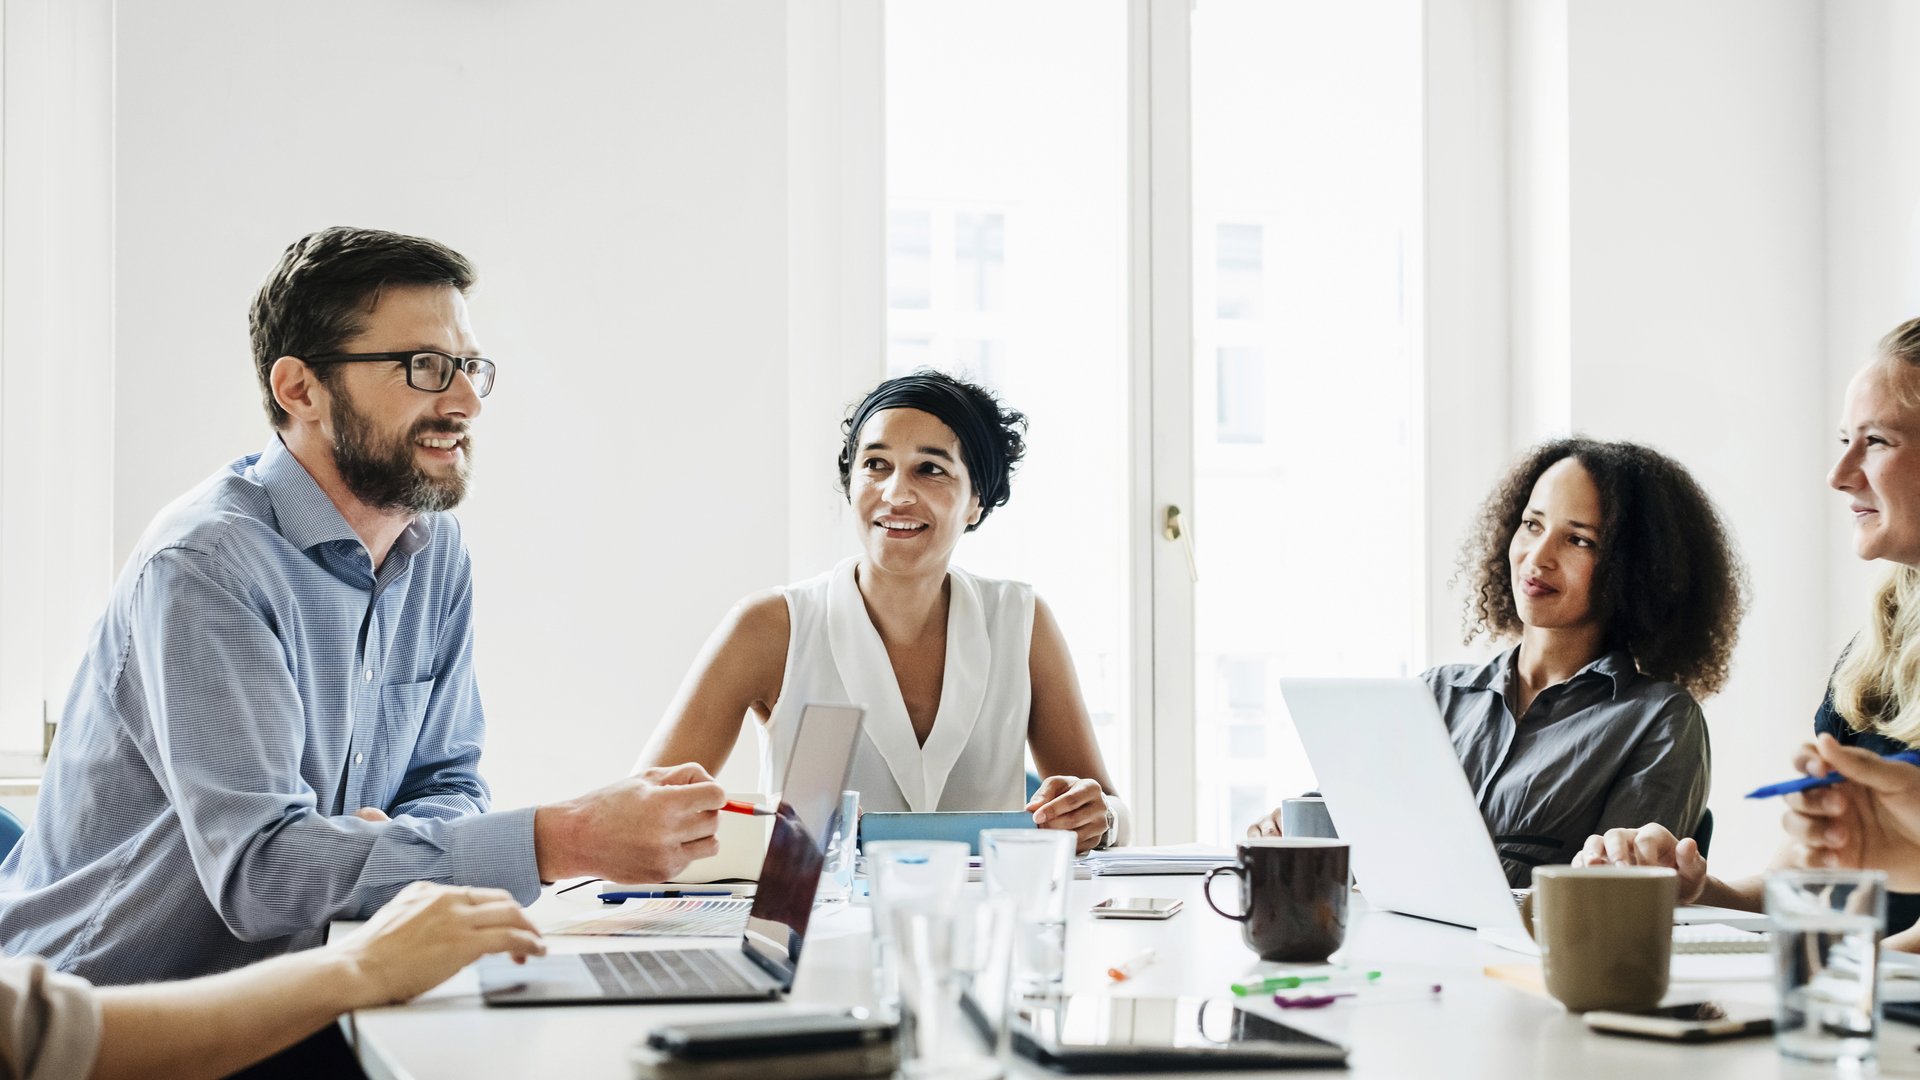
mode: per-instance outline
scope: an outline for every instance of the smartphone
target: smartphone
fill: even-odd
[[[1182,901],[1178,899],[1132,897],[1108,898],[1090,908],[1094,918],[1162,920],[1169,918],[1181,909]]]
[[[743,1020],[663,1026],[649,1032],[646,1042],[650,1048],[683,1060],[753,1057],[776,1052],[786,1053],[866,1046],[894,1041],[897,1028],[892,1024],[866,1017],[864,1009],[845,1012],[764,1016]]]
[[[1770,1033],[1773,1029],[1773,1014],[1770,1006],[1739,1003],[1724,1005],[1712,1001],[1672,1006],[1641,1013],[1595,1011],[1584,1014],[1589,1028],[1600,1032],[1685,1042],[1697,1042]]]

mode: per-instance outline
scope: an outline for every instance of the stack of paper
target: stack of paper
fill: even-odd
[[[1770,937],[1766,934],[1742,930],[1720,923],[1677,925],[1673,928],[1673,954],[1688,954],[1767,953],[1770,948]]]
[[[1130,847],[1091,852],[1083,859],[1094,875],[1102,876],[1127,875],[1204,874],[1217,867],[1237,865],[1234,853],[1228,848],[1192,843],[1153,847]]]

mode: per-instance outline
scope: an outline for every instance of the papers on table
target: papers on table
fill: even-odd
[[[546,931],[557,936],[689,937],[714,936],[736,936],[744,932],[753,901],[744,899],[648,899],[627,901],[606,915],[586,919]]]
[[[1091,852],[1082,860],[1096,876],[1176,874],[1204,874],[1217,867],[1237,865],[1232,849],[1195,843],[1149,847],[1130,847]]]
[[[1721,923],[1677,925],[1673,928],[1673,954],[1720,954],[1765,953],[1770,950],[1770,940],[1767,934],[1738,929]]]

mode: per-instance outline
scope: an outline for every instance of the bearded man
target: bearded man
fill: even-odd
[[[329,920],[365,917],[413,880],[502,888],[529,904],[545,881],[586,874],[625,881],[660,881],[718,848],[712,836],[724,793],[697,765],[651,771],[564,803],[493,813],[478,767],[485,727],[472,667],[471,566],[452,509],[468,487],[475,425],[497,369],[480,355],[464,297],[476,278],[466,258],[429,239],[333,227],[290,246],[254,300],[250,322],[255,366],[274,433],[263,452],[232,462],[158,514],[122,571],[68,697],[33,825],[0,867],[0,946],[10,955],[33,953],[96,983],[135,983],[212,974],[320,942]]]

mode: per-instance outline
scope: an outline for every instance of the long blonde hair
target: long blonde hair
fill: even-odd
[[[1920,569],[1895,564],[1873,594],[1867,624],[1850,646],[1833,678],[1834,708],[1855,731],[1872,730],[1910,745],[1920,745]],[[1875,362],[1886,371],[1904,410],[1920,412],[1920,319],[1913,319],[1896,328],[1880,341]]]

